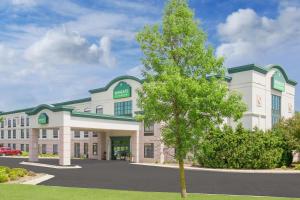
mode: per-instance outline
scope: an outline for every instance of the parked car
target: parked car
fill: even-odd
[[[11,149],[10,147],[0,147],[0,154],[1,156],[6,155],[4,156],[9,155],[21,155],[22,153],[22,151],[18,150]]]

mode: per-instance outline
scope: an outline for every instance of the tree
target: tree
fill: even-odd
[[[138,106],[144,111],[137,118],[144,121],[146,125],[153,123],[162,123],[162,141],[169,147],[175,148],[176,152],[175,157],[179,164],[180,174],[181,195],[184,199],[187,195],[184,168],[184,161],[188,152],[192,151],[193,146],[198,143],[203,133],[208,130],[223,123],[225,117],[229,117],[236,120],[240,118],[245,110],[245,106],[241,101],[241,96],[237,94],[228,92],[228,88],[225,78],[225,69],[223,65],[223,58],[215,58],[213,48],[206,46],[206,34],[198,27],[199,23],[195,20],[193,11],[190,9],[186,0],[171,0],[166,4],[162,25],[147,26],[136,36],[144,56],[142,60],[145,67],[143,74],[145,81],[142,87],[139,91]]]

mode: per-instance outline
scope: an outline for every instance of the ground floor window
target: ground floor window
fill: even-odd
[[[154,144],[152,143],[145,143],[144,146],[144,158],[154,158]]]
[[[11,144],[9,143],[8,142],[8,147],[11,148]]]
[[[21,144],[20,149],[22,151],[26,150],[25,149],[25,145],[23,144]]]
[[[53,144],[53,153],[54,155],[58,154],[58,144]]]
[[[16,150],[16,144],[12,144],[12,149]]]
[[[75,158],[79,158],[80,156],[80,143],[74,143],[74,156]]]
[[[86,155],[87,157],[88,153],[88,143],[84,143],[84,155]]]
[[[98,155],[98,144],[97,143],[93,143],[93,149],[92,147],[93,151],[93,155]]]
[[[26,148],[25,146],[26,149],[26,152],[29,152],[29,144],[26,144]]]
[[[47,145],[46,144],[42,144],[42,154],[46,154],[47,153],[47,149],[46,151],[47,148]]]

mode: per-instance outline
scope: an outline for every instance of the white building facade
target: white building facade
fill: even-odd
[[[93,159],[106,160],[129,159],[134,162],[157,162],[162,163],[172,159],[172,151],[161,142],[160,123],[145,128],[142,122],[137,122],[134,118],[135,113],[140,111],[137,105],[137,91],[141,86],[143,81],[135,77],[129,76],[122,76],[113,80],[104,87],[88,91],[91,97],[48,105],[41,105],[31,108],[0,113],[4,119],[0,126],[0,146],[5,146],[29,152],[29,161],[38,161],[38,154],[59,154],[59,165],[71,165],[71,158],[83,157]],[[288,118],[294,115],[295,95],[296,82],[289,79],[283,68],[275,65],[264,67],[253,65],[247,65],[228,69],[228,79],[229,89],[237,91],[241,93],[248,109],[241,120],[244,126],[251,129],[255,127],[265,130],[270,129],[281,117]],[[229,125],[236,125],[230,120],[226,120]]]

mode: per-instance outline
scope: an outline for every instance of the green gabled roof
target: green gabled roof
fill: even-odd
[[[33,107],[34,108],[29,108],[16,110],[5,112],[0,112],[0,116],[3,115],[13,114],[17,113],[26,112],[31,110],[35,108]]]
[[[236,73],[253,70],[263,74],[267,74],[270,70],[275,69],[279,70],[283,75],[287,83],[291,85],[296,86],[297,84],[297,82],[293,80],[289,79],[285,71],[281,66],[277,65],[268,65],[265,67],[258,66],[254,64],[247,64],[249,65],[245,65],[236,67],[228,68],[228,73],[231,74]]]
[[[78,117],[88,118],[101,119],[113,120],[126,121],[137,121],[132,117],[119,116],[107,115],[94,113],[82,112],[72,111],[71,114],[71,116]]]
[[[91,98],[81,98],[83,99],[72,100],[63,102],[57,103],[52,104],[52,105],[57,106],[69,105],[74,104],[87,102],[91,101]]]
[[[142,80],[136,77],[132,76],[124,75],[126,76],[120,76],[114,79],[108,83],[105,87],[89,90],[90,93],[93,94],[95,93],[107,91],[113,84],[117,82],[122,80],[129,79],[134,80],[140,83],[143,83],[144,80]]]
[[[56,106],[44,104],[43,104],[41,105],[40,105],[31,110],[26,112],[27,115],[34,115],[36,114],[42,110],[47,109],[53,112],[68,111],[72,112],[71,111],[75,108],[64,106]]]

